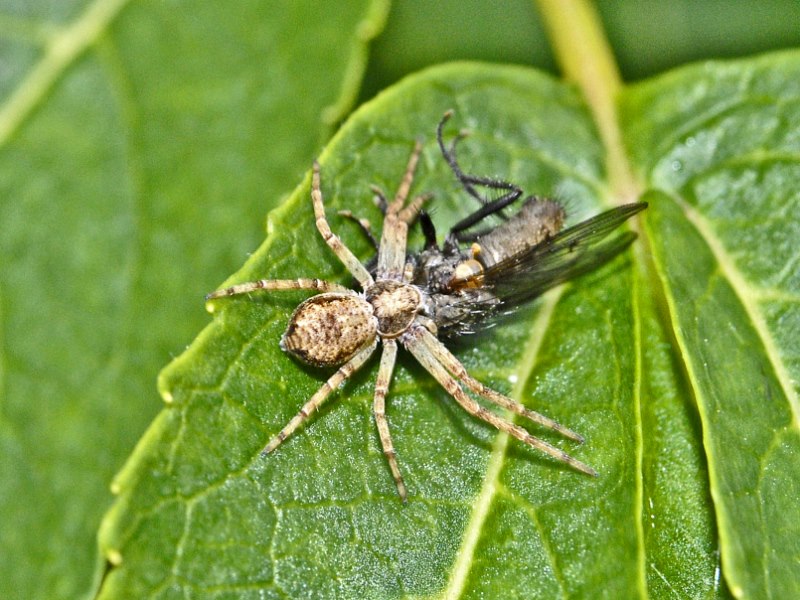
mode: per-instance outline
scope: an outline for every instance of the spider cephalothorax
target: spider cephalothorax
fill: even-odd
[[[417,141],[396,195],[390,203],[377,191],[385,219],[376,262],[366,268],[331,230],[324,212],[319,164],[314,162],[311,194],[317,228],[323,239],[355,278],[363,291],[359,293],[336,283],[316,279],[264,280],[240,284],[207,295],[209,299],[261,290],[307,290],[321,292],[300,304],[292,315],[280,347],[314,366],[339,368],[262,451],[269,454],[300,426],[326,398],[370,358],[381,341],[383,349],[375,387],[373,410],[380,440],[400,497],[405,501],[408,494],[398,465],[385,413],[385,400],[396,360],[398,343],[408,350],[466,411],[527,444],[587,474],[597,475],[593,469],[476,402],[465,390],[515,414],[580,442],[581,436],[474,379],[436,336],[441,332],[447,335],[473,330],[482,317],[489,318],[516,303],[531,299],[547,288],[609,260],[633,241],[632,233],[601,244],[608,233],[645,205],[631,205],[614,209],[560,233],[564,210],[552,201],[529,198],[520,213],[495,228],[469,234],[469,230],[490,215],[497,214],[522,195],[522,190],[510,183],[463,174],[455,158],[455,140],[449,150],[442,143],[442,126],[449,116],[447,112],[437,132],[443,155],[466,190],[481,202],[481,208],[454,226],[441,249],[437,244],[432,222],[421,210],[427,196],[417,196],[406,204],[422,145]],[[419,254],[408,254],[406,246],[408,227],[420,216],[427,247]],[[492,202],[477,194],[475,185],[503,190],[507,193]]]

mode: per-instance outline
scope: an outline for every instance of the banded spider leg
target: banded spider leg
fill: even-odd
[[[407,493],[397,462],[385,412],[385,399],[391,379],[397,352],[396,338],[407,328],[419,308],[422,296],[418,290],[401,282],[409,276],[406,267],[406,242],[408,227],[415,219],[428,196],[418,196],[405,206],[422,146],[421,142],[417,142],[411,155],[405,172],[393,201],[385,204],[385,220],[378,254],[377,283],[369,271],[332,231],[325,215],[320,179],[320,166],[316,161],[313,166],[311,195],[317,229],[322,237],[341,262],[357,280],[366,294],[362,295],[336,283],[317,279],[275,280],[261,280],[239,284],[213,292],[207,296],[208,300],[258,291],[305,290],[321,292],[301,304],[294,312],[281,342],[281,347],[316,367],[341,366],[302,407],[296,415],[266,444],[262,454],[272,452],[311,416],[334,391],[365,364],[377,347],[377,337],[382,339],[384,347],[375,390],[373,411],[381,443],[400,497],[405,501]]]

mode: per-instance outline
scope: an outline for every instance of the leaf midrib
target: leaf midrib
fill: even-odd
[[[609,185],[606,196],[614,203],[635,202],[643,191],[643,183],[633,176],[625,147],[616,109],[617,95],[622,88],[614,59],[596,15],[588,4],[579,0],[570,6],[556,6],[540,1],[539,7],[547,25],[566,78],[574,80],[582,93],[596,123],[606,151]],[[497,489],[497,481],[503,465],[509,440],[507,434],[499,433],[495,440],[481,489],[473,505],[474,509],[464,533],[450,579],[443,595],[448,600],[453,600],[462,596],[484,524]],[[520,363],[520,377],[511,396],[520,400],[523,389],[535,366],[539,350],[562,292],[560,287],[545,296],[545,301],[533,327]],[[640,528],[638,536],[640,541],[640,581],[642,595],[646,596],[646,583],[644,575],[645,558],[643,536]],[[640,508],[643,491],[641,477],[637,483]],[[637,369],[641,362],[641,347],[637,339]],[[576,63],[572,55],[577,52],[584,59]],[[586,53],[586,39],[594,51]],[[635,391],[638,395],[640,380],[639,375]]]
[[[609,177],[608,199],[615,203],[636,201],[643,191],[643,183],[632,175],[616,108],[617,95],[622,88],[613,56],[603,34],[603,30],[590,5],[579,0],[568,6],[555,6],[541,1],[539,5],[566,77],[576,82],[590,109],[605,147]],[[503,465],[508,444],[508,435],[500,432],[495,439],[482,487],[473,505],[474,509],[466,528],[447,587],[443,595],[448,600],[459,598],[463,594],[475,551],[497,487],[497,481]],[[562,292],[560,288],[546,295],[542,308],[535,322],[520,364],[520,377],[511,395],[518,400],[535,366],[538,352]],[[639,530],[640,550],[640,580],[642,596],[646,596],[646,583],[644,575],[644,544],[641,530]],[[578,47],[586,45],[583,40],[589,40],[594,51],[587,53],[584,47],[582,53]],[[642,478],[637,483],[640,508],[642,493]],[[571,56],[577,51],[585,59],[577,63]],[[636,394],[639,390],[640,380],[637,374]],[[637,354],[641,353],[641,347],[637,339]],[[641,356],[637,355],[637,369],[641,362]]]

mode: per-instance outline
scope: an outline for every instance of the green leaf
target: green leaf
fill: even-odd
[[[596,272],[553,292],[493,331],[454,346],[473,375],[587,436],[583,446],[552,440],[601,472],[597,480],[581,476],[483,425],[464,413],[407,354],[402,356],[390,392],[388,411],[398,458],[411,494],[408,506],[398,501],[370,414],[376,364],[363,370],[273,454],[263,459],[258,452],[323,382],[328,373],[299,365],[279,350],[278,340],[302,293],[261,294],[215,302],[215,321],[161,374],[160,389],[169,402],[115,483],[120,495],[101,532],[101,547],[118,565],[107,574],[102,596],[205,594],[278,597],[553,597],[580,596],[727,597],[720,570],[736,594],[792,597],[796,551],[796,391],[795,336],[774,326],[796,316],[792,207],[795,115],[797,54],[686,69],[623,92],[624,140],[639,180],[652,188],[643,236],[632,251]],[[457,110],[449,134],[464,126],[472,131],[459,150],[468,171],[508,178],[530,191],[563,198],[575,222],[611,205],[602,147],[588,111],[573,88],[527,69],[456,63],[413,76],[358,110],[321,156],[325,203],[334,228],[363,260],[372,252],[355,225],[334,215],[344,207],[379,224],[368,185],[394,190],[416,137],[426,135],[425,148],[414,190],[435,193],[434,218],[441,232],[471,206],[437,151],[433,131],[445,108]],[[271,217],[267,241],[229,281],[307,276],[348,282],[349,278],[314,229],[308,179]],[[727,246],[727,255],[748,256],[748,272],[770,282],[772,304],[760,323],[741,287],[743,270],[719,254]],[[718,275],[725,313],[701,302],[709,293],[707,271]],[[698,214],[723,215],[727,239],[692,220]],[[781,167],[768,182],[751,163],[754,156]],[[782,125],[762,130],[758,118],[777,100],[783,110],[762,122]],[[705,199],[676,199],[704,181]],[[764,236],[775,242],[762,254]],[[732,202],[734,191],[750,199]],[[747,182],[728,188],[719,181]]]
[[[789,598],[800,594],[798,573],[800,550],[800,434],[798,430],[800,365],[800,283],[798,253],[800,196],[794,183],[800,175],[800,93],[798,53],[789,53],[741,63],[707,65],[683,70],[661,80],[634,88],[626,97],[626,115],[649,115],[649,126],[630,118],[628,139],[632,153],[655,191],[646,224],[655,266],[662,283],[669,317],[702,422],[702,437],[709,464],[710,485],[719,532],[724,574],[734,596]]]
[[[106,567],[96,548],[96,530],[110,502],[109,483],[160,408],[154,387],[158,371],[190,341],[206,320],[201,296],[236,266],[263,235],[263,216],[291,188],[355,97],[365,60],[365,42],[381,28],[387,7],[383,0],[341,3],[239,1],[233,11],[228,3],[97,0],[93,2],[0,2],[0,224],[0,515],[0,598],[75,598],[85,593]]]
[[[406,508],[397,503],[369,413],[375,366],[356,378],[266,464],[256,452],[326,376],[279,353],[275,343],[300,294],[228,301],[215,323],[161,381],[175,405],[160,415],[116,484],[121,496],[100,537],[104,553],[115,563],[103,588],[105,596],[194,595],[281,597],[457,595],[470,596],[725,596],[730,590],[750,596],[797,597],[797,328],[796,235],[796,55],[684,70],[621,93],[624,137],[639,189],[652,188],[643,234],[630,256],[543,299],[502,328],[457,348],[475,375],[588,435],[585,447],[553,440],[603,472],[590,482],[464,416],[413,361],[403,357],[388,404],[401,464],[416,496]],[[151,386],[155,372],[204,322],[199,299],[256,244],[264,211],[297,181],[353,93],[363,59],[363,37],[374,31],[385,5],[372,3],[367,21],[346,12],[351,3],[276,11],[271,3],[200,3],[6,2],[0,10],[3,67],[0,71],[0,343],[0,514],[0,597],[73,597],[86,588],[93,560],[92,533],[107,499],[105,484],[155,411]],[[476,132],[461,150],[470,168],[523,183],[529,191],[560,195],[577,220],[620,200],[603,166],[610,162],[579,96],[569,88],[526,71],[492,69],[428,74],[408,83],[357,116],[325,155],[324,184],[335,228],[365,258],[370,250],[352,223],[336,218],[333,206],[345,206],[380,223],[365,186],[375,181],[392,190],[417,134],[429,139],[417,186],[438,192],[436,220],[441,229],[470,207],[430,143],[445,100],[459,110],[452,128],[467,124]],[[236,278],[317,274],[349,280],[313,230],[306,186],[277,217],[268,245]],[[436,19],[417,9],[413,26],[383,50],[391,56],[430,47],[411,35]],[[632,28],[660,60],[680,53],[657,51],[659,41]],[[479,34],[471,43],[489,47],[493,36]],[[448,34],[469,29],[445,18]],[[444,13],[468,19],[462,4]]]

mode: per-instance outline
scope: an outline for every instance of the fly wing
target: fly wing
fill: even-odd
[[[611,239],[606,239],[609,234],[629,218],[647,207],[647,203],[633,203],[609,210],[569,228],[522,252],[508,256],[491,267],[459,284],[466,287],[490,289],[504,307],[508,307],[533,299],[552,287],[595,269],[609,261],[627,248],[637,236],[634,232],[626,232]]]

